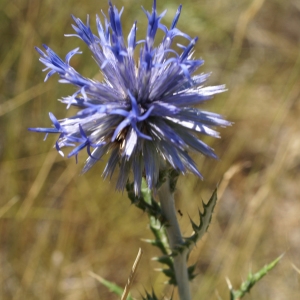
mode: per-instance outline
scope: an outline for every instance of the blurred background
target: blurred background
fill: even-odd
[[[215,187],[219,183],[219,199],[209,231],[190,256],[190,263],[196,263],[198,276],[192,282],[193,299],[229,299],[226,276],[236,289],[251,269],[253,273],[283,253],[285,258],[244,299],[298,299],[300,292],[300,136],[299,131],[300,101],[300,1],[228,0],[185,0],[183,8],[178,28],[193,37],[199,36],[195,55],[206,60],[200,72],[213,72],[208,85],[226,84],[228,92],[217,96],[201,107],[221,114],[234,123],[232,127],[220,130],[223,139],[214,140],[203,137],[206,142],[214,148],[221,160],[204,159],[199,155],[193,156],[205,178],[203,182],[190,175],[179,178],[176,195],[176,205],[183,215],[179,217],[183,233],[187,236],[191,234],[189,215],[197,221],[197,212],[202,200],[207,201]],[[96,33],[95,14],[108,9],[107,1],[43,0],[0,0],[0,7],[0,216],[0,298],[4,300],[39,299],[48,300],[118,299],[89,275],[91,271],[124,287],[139,247],[143,248],[144,254],[131,292],[136,298],[153,287],[158,296],[170,296],[173,291],[166,288],[164,276],[154,270],[160,266],[149,259],[159,253],[140,239],[151,237],[147,224],[147,215],[131,205],[125,194],[114,192],[115,182],[103,181],[101,174],[106,161],[100,162],[85,175],[79,175],[87,155],[82,152],[77,165],[74,160],[60,157],[53,147],[55,139],[52,135],[43,143],[43,134],[28,132],[27,127],[48,127],[51,123],[48,116],[49,111],[62,118],[73,113],[56,100],[73,92],[73,87],[57,83],[57,75],[44,84],[43,66],[33,47],[46,43],[62,57],[79,45],[83,53],[72,58],[72,65],[86,77],[95,77],[99,71],[84,43],[75,37],[64,37],[64,33],[73,33],[71,14],[84,20],[90,13],[92,27]],[[128,33],[134,21],[138,20],[138,37],[143,38],[147,23],[141,7],[151,10],[152,1],[113,0],[117,8],[126,7],[122,16],[124,33]],[[158,12],[169,9],[162,23],[169,26],[181,0],[158,0]]]

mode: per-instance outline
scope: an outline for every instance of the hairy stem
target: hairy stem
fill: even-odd
[[[171,191],[169,178],[166,178],[166,180],[160,188],[158,192],[159,199],[161,204],[161,208],[163,216],[167,222],[166,229],[170,247],[172,252],[176,252],[177,246],[183,243],[183,240],[178,222],[176,215],[176,212],[173,194]],[[181,300],[191,300],[188,273],[186,261],[187,261],[187,251],[183,251],[174,256],[174,266],[176,279],[178,287],[179,295]]]

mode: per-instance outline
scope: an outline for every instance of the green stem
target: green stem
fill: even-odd
[[[167,222],[166,229],[167,234],[171,251],[177,253],[174,257],[174,267],[176,279],[178,287],[179,295],[181,300],[191,300],[187,264],[187,251],[175,252],[178,246],[183,243],[183,240],[178,222],[176,215],[176,212],[173,194],[171,191],[169,178],[166,178],[166,180],[163,184],[158,191],[158,194],[161,205],[161,208],[163,216]]]

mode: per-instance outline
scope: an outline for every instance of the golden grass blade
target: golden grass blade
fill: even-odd
[[[131,286],[137,271],[138,266],[141,259],[143,253],[141,248],[139,248],[139,252],[138,253],[135,261],[133,265],[132,269],[128,278],[127,283],[124,289],[124,291],[122,295],[121,300],[126,300]]]

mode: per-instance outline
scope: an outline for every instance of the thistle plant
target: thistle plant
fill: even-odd
[[[68,108],[72,106],[79,109],[74,116],[59,120],[50,112],[49,116],[52,123],[52,128],[29,128],[33,131],[59,135],[55,145],[57,151],[62,155],[64,146],[72,148],[67,157],[77,156],[80,151],[86,149],[88,156],[82,173],[87,171],[97,163],[105,154],[110,154],[102,175],[109,179],[118,168],[117,190],[127,190],[131,202],[148,213],[151,229],[155,237],[151,243],[160,249],[163,255],[157,259],[169,268],[161,270],[170,278],[169,283],[178,286],[180,300],[191,300],[189,280],[193,278],[193,267],[187,267],[187,260],[190,252],[195,244],[207,230],[217,198],[216,190],[209,202],[204,207],[204,213],[199,212],[199,226],[191,220],[194,233],[188,239],[182,236],[177,220],[173,197],[178,176],[190,172],[201,178],[201,174],[190,155],[192,151],[199,152],[206,157],[217,158],[213,150],[200,139],[200,134],[218,138],[220,134],[213,128],[229,126],[231,123],[218,114],[194,108],[214,95],[225,91],[224,85],[212,86],[204,86],[210,74],[196,73],[203,64],[203,60],[193,58],[194,48],[198,38],[193,38],[176,27],[181,13],[182,5],[178,8],[170,27],[165,26],[161,21],[166,11],[158,15],[155,0],[151,12],[144,10],[148,21],[147,33],[144,40],[136,40],[137,22],[134,23],[126,39],[123,33],[121,21],[121,12],[109,1],[108,18],[102,11],[102,17],[96,16],[97,35],[92,32],[88,16],[86,23],[75,17],[73,27],[75,33],[65,35],[78,37],[88,46],[103,77],[102,82],[84,77],[71,66],[70,61],[75,54],[80,54],[79,48],[70,51],[63,61],[49,46],[43,45],[44,49],[36,48],[42,62],[48,71],[45,81],[55,73],[59,75],[59,82],[73,85],[76,89],[72,95],[60,99]],[[157,47],[155,39],[158,29],[165,33],[162,40]],[[185,44],[173,44],[179,36]]]

